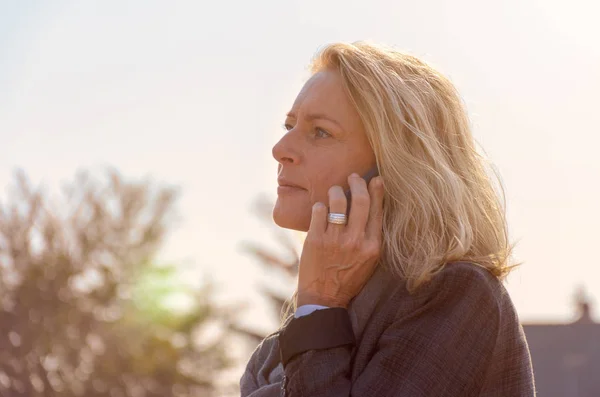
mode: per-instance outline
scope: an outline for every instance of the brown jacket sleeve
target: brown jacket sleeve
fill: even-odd
[[[500,301],[499,283],[494,283],[480,271],[458,266],[454,271],[450,265],[420,292],[422,299],[416,299],[420,304],[408,310],[400,308],[378,341],[378,347],[365,370],[351,384],[351,345],[327,349],[307,351],[292,358],[285,366],[284,388],[286,397],[308,396],[312,397],[423,396],[534,396],[533,380],[527,363],[507,363],[506,368],[526,368],[518,373],[493,371],[496,383],[502,384],[502,388],[485,390],[490,368],[498,368],[498,364],[493,362],[505,308]],[[504,360],[525,360],[529,357],[518,352],[513,356],[503,356]]]

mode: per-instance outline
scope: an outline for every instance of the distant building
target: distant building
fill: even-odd
[[[593,321],[590,302],[579,292],[577,299],[579,314],[579,319],[569,324],[523,324],[532,357],[536,387],[539,397],[600,397],[600,324]]]

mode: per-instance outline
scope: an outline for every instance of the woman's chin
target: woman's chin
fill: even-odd
[[[293,208],[289,208],[278,199],[273,210],[273,221],[279,226],[283,228],[300,231],[308,231],[310,224],[310,211],[308,219],[303,213],[305,211],[297,210],[302,206],[294,206]]]

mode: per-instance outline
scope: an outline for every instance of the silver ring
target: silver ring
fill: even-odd
[[[347,224],[347,218],[346,214],[340,213],[329,213],[328,216],[327,220],[329,223],[343,225]]]

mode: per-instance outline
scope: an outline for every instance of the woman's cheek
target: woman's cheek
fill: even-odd
[[[313,180],[311,185],[309,189],[311,205],[317,202],[321,202],[327,204],[328,200],[328,192],[330,188],[334,183],[328,178],[328,174],[326,172],[322,172],[323,175],[319,175]]]

